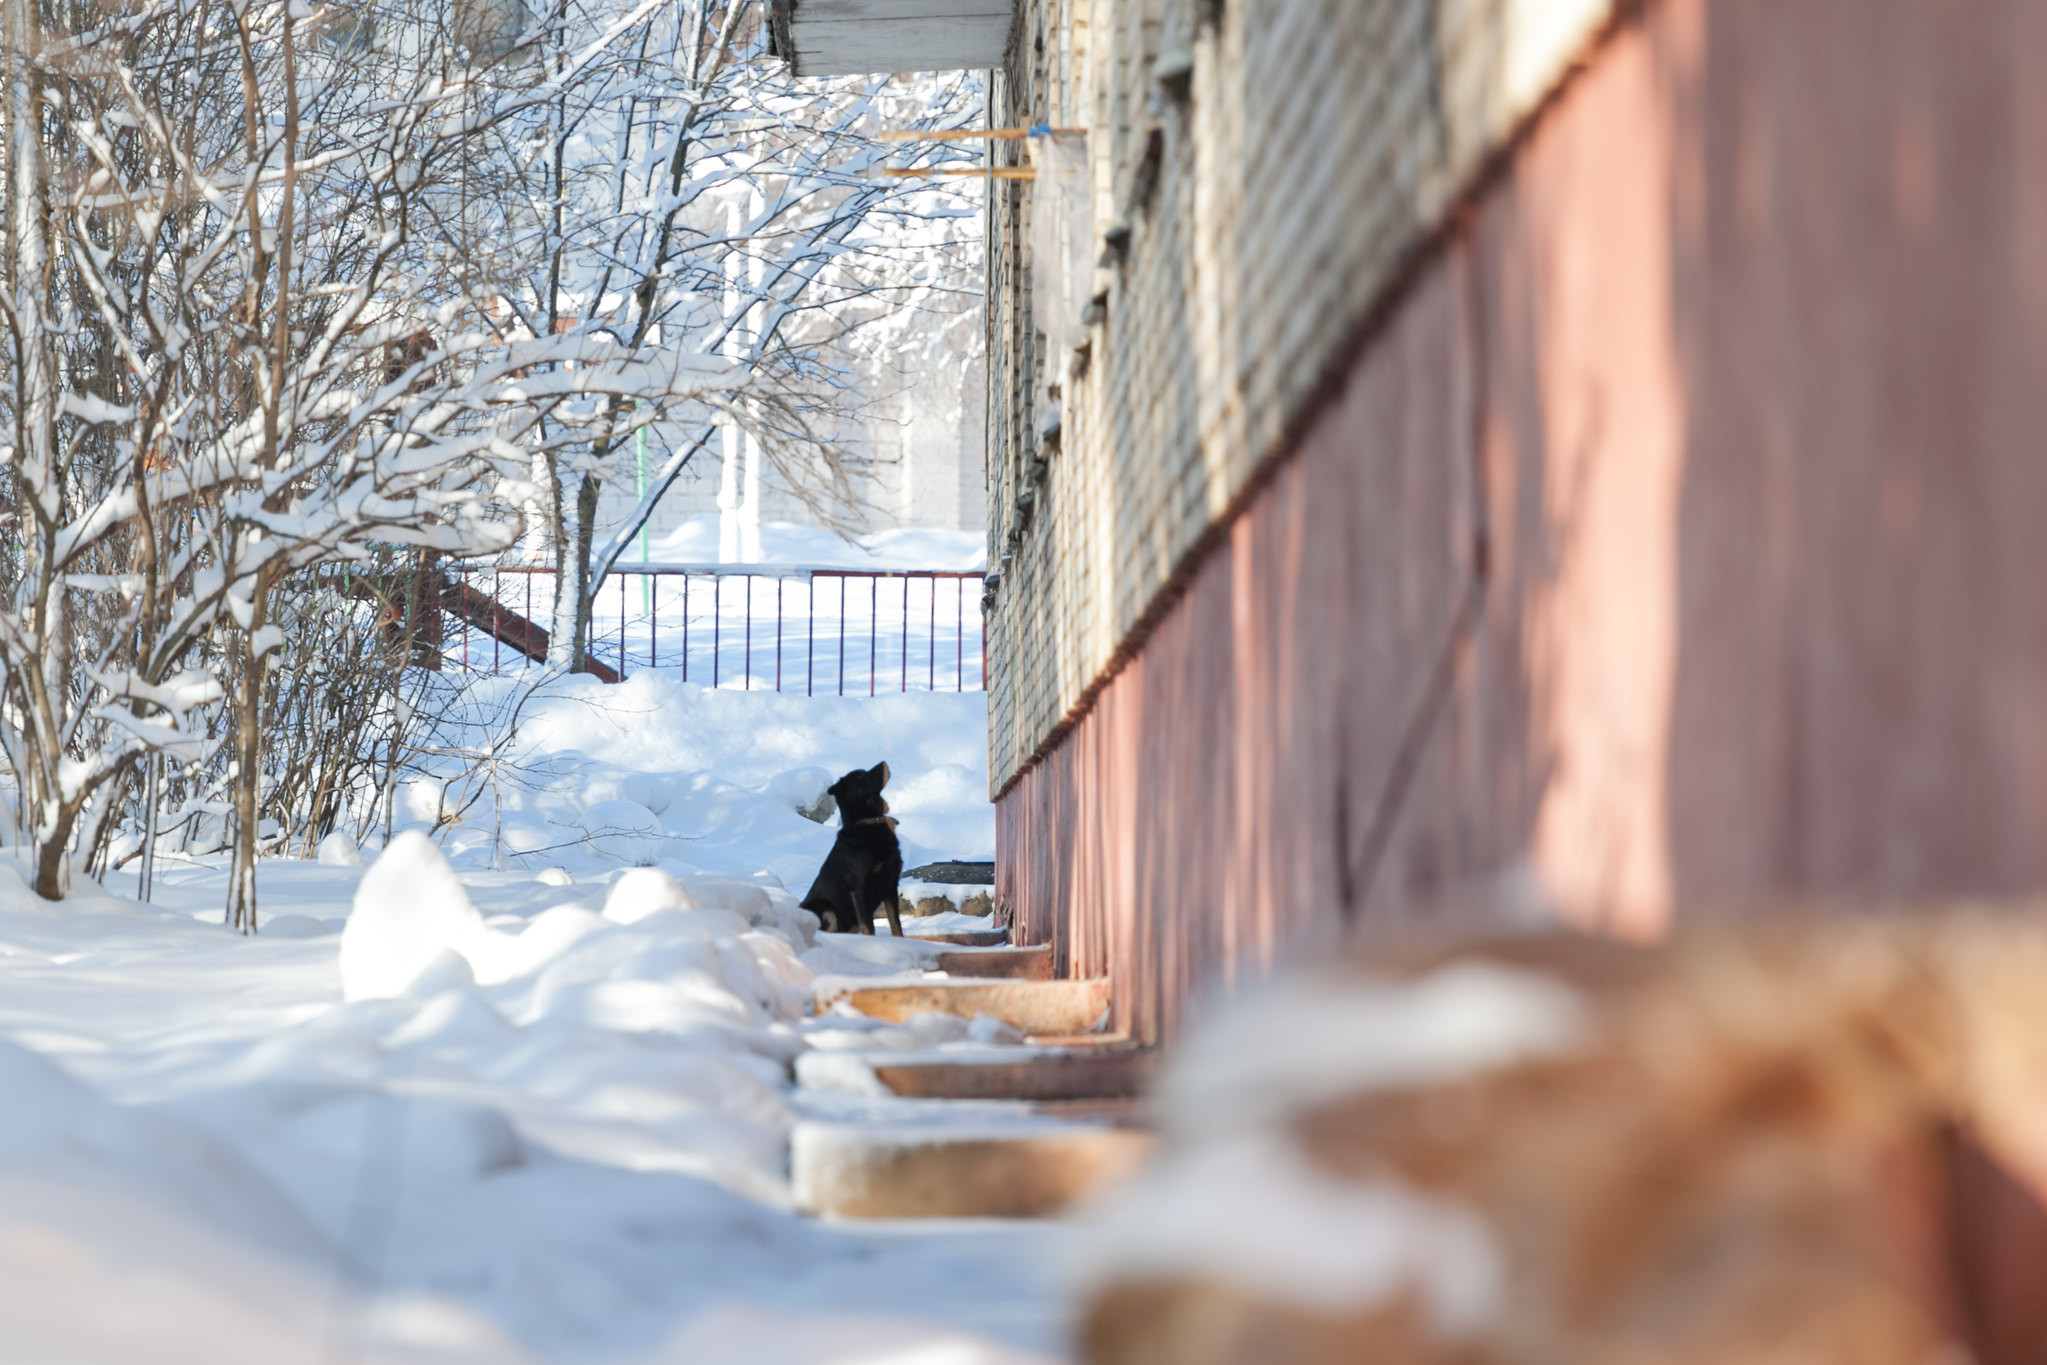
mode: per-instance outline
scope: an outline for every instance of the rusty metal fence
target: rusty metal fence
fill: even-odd
[[[620,679],[643,669],[662,668],[708,686],[825,695],[873,695],[885,691],[981,691],[986,684],[981,571],[855,569],[801,566],[648,564],[616,567],[597,594],[590,652],[594,674]],[[551,567],[447,564],[441,668],[496,674],[533,666],[554,611],[555,575]]]

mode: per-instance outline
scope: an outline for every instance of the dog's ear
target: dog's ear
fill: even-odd
[[[884,760],[869,771],[876,779],[877,787],[885,786],[890,778],[888,763]]]

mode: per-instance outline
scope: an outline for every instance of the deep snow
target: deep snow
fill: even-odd
[[[319,862],[271,860],[259,869],[266,933],[243,941],[220,927],[225,875],[218,859],[163,863],[149,907],[90,887],[60,906],[38,901],[0,865],[0,1330],[9,1359],[73,1362],[414,1360],[992,1362],[1056,1357],[1062,1332],[1051,1287],[1067,1245],[1057,1225],[816,1223],[788,1211],[788,1132],[801,1120],[1025,1122],[1014,1106],[968,1106],[941,1116],[853,1089],[792,1089],[794,1059],[834,1051],[1008,1045],[999,1028],[931,1017],[906,1027],[804,1011],[815,973],[888,975],[927,966],[932,949],[914,942],[817,936],[794,902],[834,833],[795,812],[832,774],[886,757],[910,857],[985,855],[990,842],[979,696],[930,695],[842,701],[702,690],[649,672],[616,689],[568,679],[543,690],[459,820],[427,837],[446,792],[424,780],[402,792],[394,844],[355,866],[351,838],[331,840]]]

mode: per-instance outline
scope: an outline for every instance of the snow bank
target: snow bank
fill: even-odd
[[[364,859],[354,840],[338,830],[324,836],[319,842],[317,849],[317,859],[322,865],[359,867],[364,865]]]
[[[703,908],[677,879],[658,869],[636,867],[626,872],[613,882],[606,899],[603,914],[605,919],[621,924],[634,924],[664,909],[692,910]]]
[[[400,833],[362,879],[340,946],[339,966],[344,999],[357,1000],[388,997],[402,994],[430,963],[451,952],[472,963],[486,952],[487,929],[452,870],[431,841],[417,830]]]
[[[467,1018],[470,1032],[508,1017],[522,1027],[559,1018],[618,1032],[702,1036],[727,1034],[736,1049],[782,1057],[794,1045],[753,1036],[780,1025],[786,1033],[804,1015],[812,974],[797,956],[805,940],[787,924],[808,919],[789,899],[739,878],[695,877],[686,883],[658,869],[631,868],[613,884],[600,915],[579,904],[560,904],[503,930],[486,923],[447,861],[424,834],[400,834],[362,879],[342,938],[338,962],[343,999],[354,1002],[411,996]],[[498,988],[489,1003],[471,999],[478,985]]]

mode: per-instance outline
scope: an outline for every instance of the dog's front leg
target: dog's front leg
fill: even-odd
[[[872,933],[871,929],[857,912],[857,896],[842,885],[836,885],[831,888],[830,897],[835,924],[834,931],[845,933]]]
[[[867,879],[863,876],[855,875],[845,893],[845,900],[854,924],[853,932],[874,935],[874,921],[869,905],[870,900],[867,890]]]

